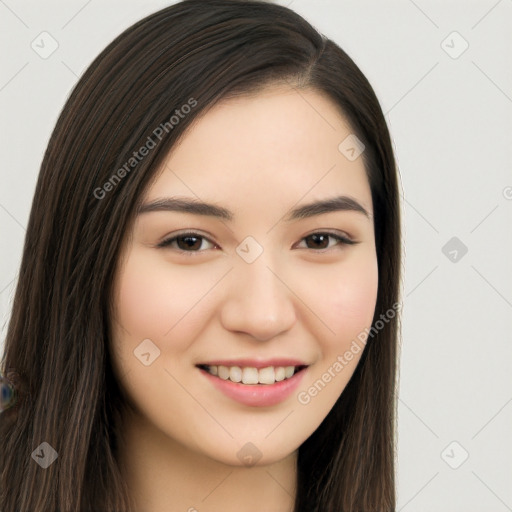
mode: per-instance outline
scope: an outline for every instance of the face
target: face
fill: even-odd
[[[378,287],[378,277],[371,194],[362,159],[338,148],[352,131],[333,103],[316,91],[274,87],[255,95],[226,100],[200,118],[167,158],[165,165],[143,198],[143,208],[132,227],[116,273],[112,348],[115,370],[122,386],[141,418],[167,438],[196,453],[233,465],[274,463],[294,453],[323,421],[352,376],[365,346],[356,339],[372,323]],[[318,202],[318,207],[302,208]]]

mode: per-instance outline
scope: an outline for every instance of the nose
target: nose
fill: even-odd
[[[247,334],[260,341],[265,341],[273,338],[290,330],[296,321],[296,313],[293,300],[294,295],[288,287],[278,271],[271,269],[268,261],[262,257],[250,264],[241,261],[230,275],[231,280],[226,289],[226,299],[223,304],[221,315],[221,321],[225,329],[234,332]]]

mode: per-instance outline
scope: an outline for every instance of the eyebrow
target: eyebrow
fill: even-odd
[[[223,220],[230,221],[234,220],[234,214],[230,211],[224,208],[214,204],[200,201],[192,198],[184,198],[171,197],[167,198],[159,199],[141,205],[138,210],[138,215],[151,212],[166,211],[173,211],[198,215],[215,217]],[[370,213],[356,200],[347,196],[337,196],[329,199],[317,201],[294,208],[284,219],[287,222],[311,217],[327,213],[338,211],[350,211],[360,213],[370,219],[371,217]]]
[[[313,202],[293,209],[284,220],[289,221],[301,219],[332,212],[339,211],[351,211],[360,213],[369,218],[371,218],[370,213],[356,200],[347,196],[338,196],[329,199]]]

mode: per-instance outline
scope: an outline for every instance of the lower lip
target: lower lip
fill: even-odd
[[[256,407],[263,407],[275,405],[284,401],[296,390],[304,376],[308,368],[303,369],[288,379],[269,385],[262,384],[254,385],[247,385],[239,383],[235,383],[229,380],[224,380],[211,374],[202,368],[199,368],[200,372],[218,389],[230,398],[245,405]]]

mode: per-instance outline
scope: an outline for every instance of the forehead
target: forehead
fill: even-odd
[[[240,207],[261,207],[266,204],[285,203],[289,205],[296,203],[303,197],[320,198],[337,193],[349,195],[359,200],[369,212],[372,208],[371,195],[362,157],[350,161],[338,147],[353,131],[335,104],[324,95],[312,89],[299,90],[289,87],[272,87],[256,94],[234,98],[223,101],[198,118],[168,156],[160,174],[146,195],[149,200],[172,194],[236,203]]]

